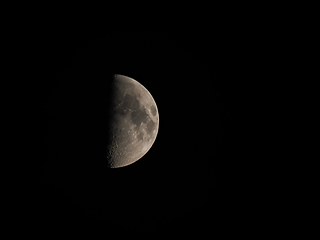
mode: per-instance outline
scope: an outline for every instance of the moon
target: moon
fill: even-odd
[[[158,133],[159,125],[159,118],[158,109],[154,99],[148,90],[141,84],[137,81],[129,77],[115,73],[113,76],[111,87],[111,103],[108,110],[109,110],[110,121],[108,124],[110,139],[107,145],[106,151],[107,165],[110,168],[120,168],[131,164],[142,158],[150,149],[154,143]]]

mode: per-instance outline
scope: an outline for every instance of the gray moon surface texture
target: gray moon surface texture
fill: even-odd
[[[109,115],[111,119],[108,125],[110,137],[110,141],[108,142],[106,151],[107,153],[107,164],[109,168],[120,168],[131,164],[142,158],[150,149],[154,143],[159,129],[159,118],[158,109],[154,100],[150,93],[142,84],[131,78],[123,75],[113,74],[111,103],[109,107]]]

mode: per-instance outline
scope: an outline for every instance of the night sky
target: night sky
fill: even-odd
[[[159,234],[208,234],[219,235],[239,231],[240,222],[245,223],[237,179],[240,175],[237,171],[241,157],[237,151],[239,122],[236,115],[237,101],[237,88],[241,80],[239,68],[234,67],[239,58],[237,51],[240,42],[234,40],[240,33],[231,27],[227,31],[217,23],[194,26],[149,26],[102,24],[96,26],[83,21],[77,24],[71,21],[62,23],[47,22],[39,35],[36,52],[42,79],[40,86],[43,117],[43,158],[39,164],[41,168],[33,209],[35,225],[46,235],[68,233],[77,236],[96,234],[110,234],[114,232],[130,235],[134,233]],[[105,118],[106,80],[114,73],[123,74],[136,80],[146,87],[155,100],[159,111],[159,132],[154,144],[146,155],[134,164],[118,169],[106,169],[103,161],[105,154]]]

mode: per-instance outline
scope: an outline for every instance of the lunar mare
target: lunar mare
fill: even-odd
[[[159,118],[157,106],[153,98],[147,89],[134,79],[121,75],[116,74],[114,77],[112,93],[113,93],[111,109],[110,108],[112,119],[109,128],[110,128],[111,140],[107,147],[107,154],[108,166],[111,168],[116,168],[126,166],[135,162],[145,155],[149,150],[153,144],[156,138],[159,126]]]

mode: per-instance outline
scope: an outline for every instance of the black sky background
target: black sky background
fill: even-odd
[[[242,83],[242,68],[246,61],[241,46],[244,33],[237,24],[224,21],[195,25],[164,26],[160,25],[141,26],[133,24],[102,24],[96,25],[71,19],[63,22],[47,21],[35,29],[33,46],[38,69],[40,92],[42,117],[39,125],[43,131],[41,169],[32,203],[33,224],[45,235],[65,233],[78,235],[103,234],[107,236],[115,231],[124,234],[142,233],[153,234],[182,233],[186,235],[200,233],[218,235],[243,231],[247,222],[242,203],[248,202],[239,180],[242,176],[238,171],[241,165],[239,149],[239,139],[244,145],[245,139],[239,137],[238,132],[242,121],[238,113],[242,106],[238,99],[241,94],[237,92]],[[105,154],[104,143],[105,124],[104,106],[106,79],[113,73],[123,74],[139,81],[153,95],[159,110],[159,131],[155,143],[146,155],[134,164],[118,169],[105,169],[102,160]]]

